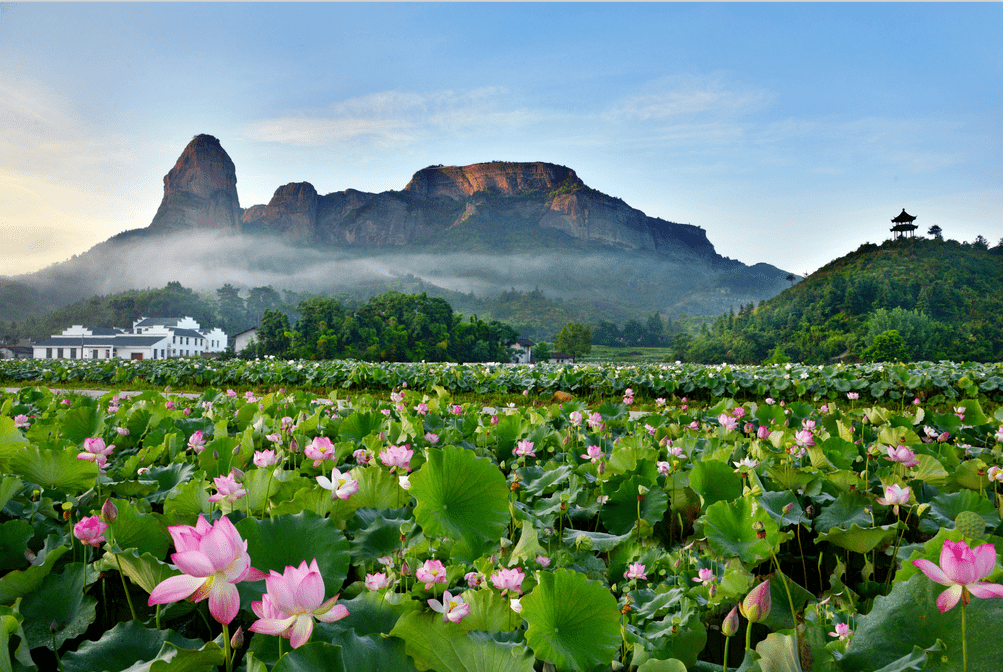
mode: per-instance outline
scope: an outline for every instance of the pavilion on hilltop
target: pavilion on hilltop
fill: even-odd
[[[915,237],[914,231],[919,227],[913,223],[916,217],[908,214],[903,208],[901,213],[890,221],[895,225],[890,229],[893,233],[893,238],[896,239],[907,237]]]

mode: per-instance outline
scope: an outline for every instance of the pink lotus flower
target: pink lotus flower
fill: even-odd
[[[353,452],[353,457],[359,465],[367,465],[372,459],[372,453],[366,449],[358,449]]]
[[[900,505],[908,505],[910,498],[911,492],[909,487],[902,488],[897,484],[893,483],[885,488],[884,497],[879,497],[876,501],[880,504],[887,506],[893,506],[894,514],[898,515]]]
[[[992,481],[1003,482],[1003,468],[995,465],[988,468],[986,476]]]
[[[237,394],[235,390],[231,389],[227,389],[226,391],[226,395],[231,398],[236,398]]]
[[[130,434],[130,430],[128,428],[122,427],[116,427],[116,432],[121,436],[127,436]]]
[[[534,443],[527,440],[523,440],[518,442],[517,446],[513,452],[514,455],[522,457],[536,457],[535,453],[533,449]]]
[[[469,572],[464,575],[464,579],[468,586],[472,588],[477,588],[484,584],[484,579],[482,575],[477,572]]]
[[[837,623],[834,625],[835,631],[828,632],[829,636],[838,637],[839,641],[847,641],[852,637],[853,631],[849,629],[849,624],[845,623]]]
[[[795,434],[795,441],[799,447],[810,447],[815,445],[814,443],[812,431],[809,429],[802,429]]]
[[[512,569],[505,568],[496,570],[490,577],[492,584],[495,588],[504,592],[509,590],[514,591],[521,595],[521,585],[525,578],[525,575],[519,567]]]
[[[399,446],[390,445],[379,453],[379,458],[385,466],[390,467],[390,471],[392,472],[399,468],[410,471],[409,463],[413,456],[413,450],[409,449],[407,445]]]
[[[579,455],[583,459],[589,459],[593,463],[599,462],[604,456],[603,449],[596,445],[591,445],[586,448],[587,453]]]
[[[297,648],[308,641],[312,633],[315,619],[329,623],[346,617],[350,614],[345,606],[336,604],[338,594],[324,602],[325,587],[315,558],[308,567],[305,560],[297,567],[287,566],[282,575],[272,569],[265,580],[267,591],[260,602],[252,602],[252,609],[259,618],[248,630],[258,633],[283,636],[289,639],[293,648]]]
[[[333,444],[327,437],[319,436],[313,439],[304,449],[304,456],[313,460],[313,466],[317,467],[321,465],[324,460],[333,461],[335,458],[335,449]]]
[[[953,608],[961,598],[966,606],[972,595],[979,598],[1003,597],[1003,585],[979,582],[993,571],[996,560],[996,552],[993,544],[983,544],[972,550],[965,541],[953,542],[949,540],[944,542],[940,557],[940,567],[927,559],[917,559],[912,561],[928,578],[937,583],[949,587],[938,596],[936,603],[939,611],[943,613]]]
[[[417,414],[421,415],[425,415],[428,411],[428,407],[426,403],[421,402],[413,408]]]
[[[648,580],[645,573],[646,565],[638,563],[631,563],[628,568],[627,572],[624,575],[625,578],[631,580]]]
[[[454,596],[447,589],[444,594],[442,602],[434,599],[428,599],[427,601],[430,607],[435,611],[443,614],[443,622],[459,623],[465,616],[469,615],[471,609],[470,604],[464,602],[463,598],[458,595]]]
[[[687,456],[683,450],[682,446],[670,446],[668,449],[668,454],[681,460],[687,459]]]
[[[85,460],[95,462],[102,473],[103,473],[109,457],[115,448],[114,444],[106,446],[104,440],[100,438],[86,438],[84,441],[84,451],[77,454],[77,459]]]
[[[25,429],[29,428],[31,424],[27,415],[19,414],[14,417],[15,427]]]
[[[655,399],[656,407],[664,407],[666,403],[666,399],[660,397]]]
[[[278,459],[274,450],[268,449],[269,450],[254,451],[253,462],[256,467],[261,468],[274,465],[277,463]]]
[[[1002,443],[1003,443],[1003,425],[1000,425],[995,434],[996,440]]]
[[[698,570],[698,577],[692,578],[692,581],[700,583],[705,586],[710,585],[716,581],[717,579],[715,572],[711,569],[707,568],[702,568]]]
[[[376,573],[367,573],[364,581],[365,587],[369,590],[377,590],[388,587],[389,581],[386,572],[378,572]]]
[[[587,423],[591,429],[596,429],[601,428],[603,424],[603,420],[601,414],[598,412],[594,412],[588,417]]]
[[[741,406],[737,406],[732,410],[732,414],[734,417],[739,419],[745,416],[747,412],[745,408]]]
[[[736,429],[738,424],[736,419],[726,413],[722,413],[717,419],[722,427],[727,431],[731,431]]]
[[[662,475],[666,475],[670,473],[671,469],[671,464],[667,461],[657,461],[656,466],[658,473]]]
[[[646,423],[645,424],[645,429],[649,435],[653,436],[657,433],[657,428]]]
[[[343,473],[334,467],[332,470],[331,480],[322,475],[316,477],[318,484],[325,489],[332,491],[332,500],[336,498],[344,500],[348,499],[359,490],[359,481],[351,478],[348,472]]]
[[[915,452],[904,445],[900,445],[897,447],[887,446],[888,455],[884,457],[884,459],[902,464],[906,467],[913,467],[919,464],[916,458]]]
[[[537,563],[545,568],[550,566],[551,562],[549,557],[544,555],[538,555],[536,558]]]
[[[859,393],[855,392],[848,392],[846,395],[849,400],[855,400],[859,399]]]
[[[458,405],[454,405],[451,409],[452,414],[453,414],[458,416],[463,414],[463,410],[462,406]]]
[[[228,624],[236,617],[240,604],[240,598],[235,584],[245,580],[256,581],[267,577],[264,573],[252,568],[246,549],[247,545],[231,522],[225,516],[210,525],[200,513],[196,526],[180,525],[168,527],[177,551],[171,557],[172,561],[184,574],[167,578],[155,587],[150,596],[148,605],[163,604],[189,598],[193,603],[208,598],[210,614],[221,623]]]
[[[205,442],[203,437],[203,433],[201,430],[197,430],[190,437],[187,445],[189,449],[191,449],[197,454],[201,453],[205,448]]]
[[[755,469],[758,465],[759,461],[749,457],[746,457],[741,460],[733,462],[733,464],[738,471],[745,467],[747,471]]]
[[[425,440],[429,442],[432,446],[433,445],[437,444],[439,440],[439,436],[434,433],[430,432],[426,432],[424,436]]]
[[[101,521],[98,516],[94,515],[84,518],[74,525],[73,530],[73,535],[83,544],[97,548],[106,541],[103,533],[110,526]]]
[[[435,583],[445,583],[447,579],[446,569],[440,560],[425,560],[422,566],[416,570],[415,576],[418,581],[424,582],[424,587],[426,591],[432,588]]]
[[[209,502],[215,502],[225,500],[231,503],[246,495],[247,491],[237,481],[235,475],[231,473],[221,477],[214,477],[213,480],[217,490],[217,494],[209,497]]]
[[[411,485],[408,474],[402,474],[398,476],[399,487],[406,491],[410,491]]]
[[[768,427],[764,426],[759,426],[757,433],[757,438],[761,440],[767,439],[770,435],[770,431]]]
[[[581,426],[583,419],[582,413],[578,411],[574,411],[570,413],[569,418],[570,424],[575,427]]]

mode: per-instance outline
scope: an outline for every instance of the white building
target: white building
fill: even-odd
[[[252,327],[234,335],[234,352],[240,352],[247,348],[250,343],[255,340],[258,329],[258,327]]]
[[[76,324],[50,339],[33,344],[34,359],[159,359],[202,356],[203,353],[220,352],[226,348],[227,336],[221,329],[201,330],[198,322],[189,317],[179,318],[143,318],[134,322],[132,331],[115,328],[91,328]]]
[[[531,354],[532,348],[535,344],[530,340],[525,338],[518,338],[512,348],[514,350],[513,359],[513,363],[529,363],[533,360]]]

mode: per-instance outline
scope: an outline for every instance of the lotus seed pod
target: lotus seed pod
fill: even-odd
[[[976,539],[982,537],[985,532],[986,526],[985,520],[975,512],[971,511],[963,511],[955,518],[956,529],[969,538]]]
[[[593,545],[592,539],[586,535],[582,534],[576,537],[575,542],[576,547],[587,551],[592,549]]]

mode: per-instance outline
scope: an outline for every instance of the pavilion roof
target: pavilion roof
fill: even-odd
[[[901,213],[890,221],[893,223],[898,224],[912,223],[917,217],[909,215],[903,208]]]

